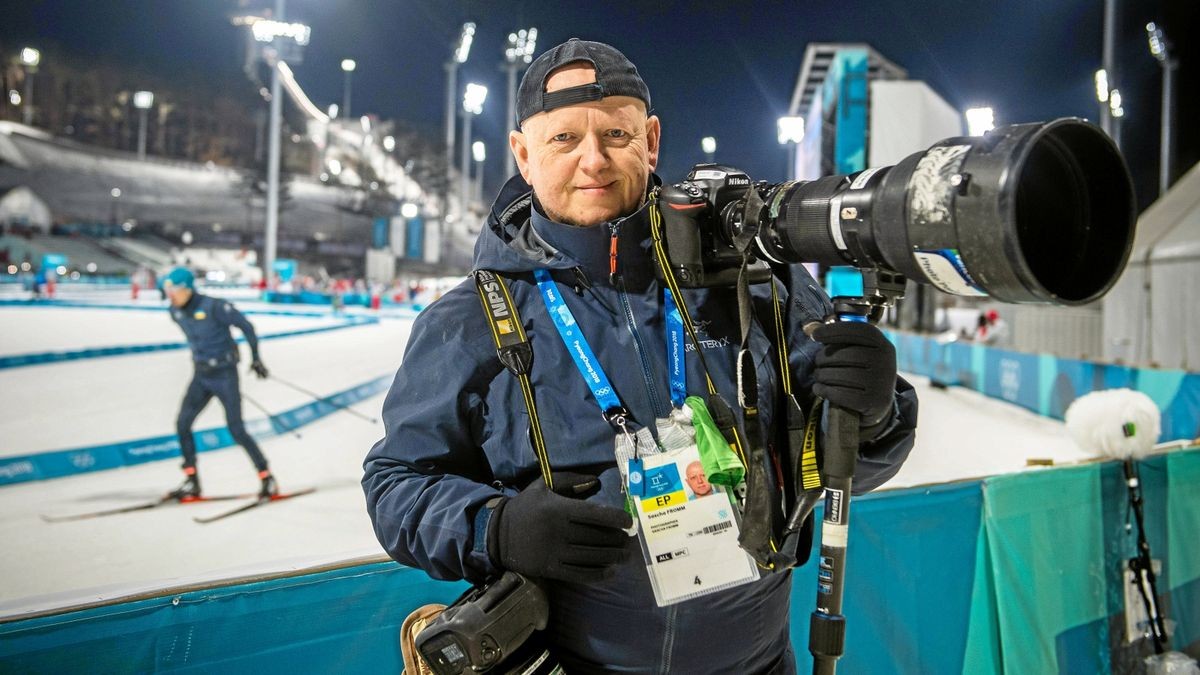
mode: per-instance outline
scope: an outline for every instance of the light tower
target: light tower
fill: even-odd
[[[1161,28],[1156,23],[1152,22],[1146,25],[1150,52],[1159,62],[1162,69],[1162,93],[1159,194],[1164,194],[1170,186],[1174,155],[1174,123],[1173,118],[1174,96],[1174,76],[1179,64],[1178,60],[1172,53],[1173,45],[1169,42]]]
[[[153,92],[147,91],[136,91],[133,96],[133,101],[134,107],[138,110],[139,118],[138,143],[138,156],[139,160],[144,160],[146,153],[146,130],[148,110],[153,106],[154,98]]]
[[[32,87],[33,75],[37,72],[41,57],[40,50],[30,47],[24,47],[20,53],[20,61],[25,71],[25,89],[23,99],[23,124],[32,126],[34,109],[33,108]]]
[[[454,163],[455,129],[455,119],[457,88],[456,80],[459,66],[467,61],[475,30],[475,25],[472,21],[463,24],[458,41],[451,58],[445,65],[447,73],[447,94],[445,128],[446,162],[447,173]]]
[[[535,26],[509,34],[505,54],[505,63],[501,65],[501,69],[507,72],[508,105],[506,125],[516,125],[517,74],[532,61],[532,57],[536,48],[537,30]],[[515,174],[515,160],[511,153],[506,153],[505,178]]]
[[[351,85],[352,75],[356,68],[356,61],[348,58],[341,61],[341,68],[344,74],[344,81],[343,102],[342,109],[346,117],[350,117],[351,113]]]
[[[462,137],[460,175],[460,222],[464,229],[466,226],[469,206],[470,186],[469,174],[470,170],[471,124],[474,116],[481,114],[483,105],[488,93],[488,88],[480,84],[471,82],[465,86],[462,104],[463,130]],[[442,244],[444,250],[445,240]]]

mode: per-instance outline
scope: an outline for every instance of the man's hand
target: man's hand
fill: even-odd
[[[494,565],[536,578],[547,578],[584,583],[606,578],[614,572],[614,566],[626,558],[628,536],[622,529],[633,525],[630,516],[622,510],[584,501],[583,497],[595,492],[599,485],[598,478],[569,473],[554,473],[552,477],[555,488],[552,492],[542,478],[514,497],[505,499],[495,506],[487,529],[487,551]]]
[[[862,441],[871,441],[887,423],[893,408],[897,367],[894,347],[877,327],[867,323],[857,322],[837,322],[820,325],[811,336],[824,345],[816,357],[814,394],[861,416],[860,426],[864,431]]]
[[[256,358],[252,362],[250,367],[252,372],[254,372],[259,379],[266,379],[269,375],[269,371],[262,362],[262,361]]]

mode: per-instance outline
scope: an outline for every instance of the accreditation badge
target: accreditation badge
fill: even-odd
[[[707,482],[696,444],[680,449],[642,456],[630,461],[626,469],[628,494],[635,507],[640,533],[640,541],[657,605],[662,607],[750,582],[760,578],[755,561],[737,544],[740,530],[737,510],[724,488]]]

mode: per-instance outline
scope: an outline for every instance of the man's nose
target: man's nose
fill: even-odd
[[[607,150],[599,136],[595,134],[588,134],[580,145],[580,168],[587,173],[594,174],[606,168],[610,163],[607,154]]]

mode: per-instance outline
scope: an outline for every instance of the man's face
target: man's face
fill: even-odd
[[[183,307],[192,296],[192,290],[185,286],[176,286],[172,284],[166,284],[164,288],[172,306],[177,307]]]
[[[536,114],[524,121],[521,131],[510,132],[510,146],[522,176],[531,186],[547,216],[558,222],[580,226],[591,226],[632,213],[642,205],[650,172],[656,168],[659,148],[660,124],[656,116],[647,117],[645,106],[638,98],[613,96]],[[566,65],[547,78],[546,91],[552,91],[595,82],[595,71],[589,64]]]
[[[700,462],[693,462],[686,468],[686,480],[693,493],[699,496],[709,495],[712,491],[712,486],[707,480]]]

